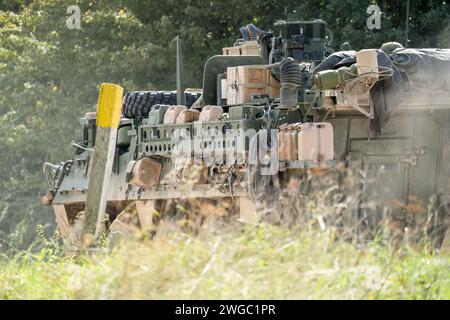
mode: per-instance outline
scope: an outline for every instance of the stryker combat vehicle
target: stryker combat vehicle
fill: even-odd
[[[107,193],[107,213],[111,223],[126,205],[135,204],[141,225],[151,225],[155,218],[152,214],[168,199],[225,199],[238,208],[242,219],[259,219],[288,210],[295,204],[289,200],[301,195],[307,198],[315,193],[333,189],[328,204],[335,209],[344,203],[349,209],[347,218],[357,225],[376,227],[387,218],[403,228],[426,224],[442,241],[447,223],[450,200],[450,49],[409,49],[395,43],[388,43],[380,49],[332,52],[326,22],[319,20],[309,21],[277,21],[268,33],[251,25],[239,29],[243,36],[234,45],[223,49],[223,54],[212,56],[204,66],[202,91],[189,90],[174,92],[127,92],[124,96],[113,167]],[[81,120],[82,138],[73,143],[75,150],[73,158],[58,165],[44,164],[44,170],[51,188],[43,199],[46,204],[53,205],[61,234],[67,235],[79,212],[83,211],[87,196],[91,157],[95,149],[96,113],[87,113]]]

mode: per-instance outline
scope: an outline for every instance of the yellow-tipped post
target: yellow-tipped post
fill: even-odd
[[[88,193],[85,210],[85,218],[84,235],[93,234],[96,239],[104,232],[103,227],[107,202],[108,186],[115,154],[117,134],[121,113],[121,106],[123,94],[123,88],[117,85],[109,83],[103,83],[101,86],[98,100],[97,113],[97,126],[94,150],[90,163]]]

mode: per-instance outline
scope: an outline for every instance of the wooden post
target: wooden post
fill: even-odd
[[[56,204],[58,205],[53,205],[53,207],[57,224],[61,235],[64,239],[65,238],[69,235],[69,231],[70,229],[67,214],[66,209],[64,204]]]
[[[143,230],[151,230],[153,226],[153,215],[155,210],[156,212],[156,200],[148,200],[146,201],[136,201],[136,207],[140,223]]]
[[[108,186],[115,154],[117,132],[121,114],[121,105],[123,93],[123,88],[117,85],[108,83],[101,84],[98,102],[97,111],[97,124],[95,144],[95,149],[91,157],[89,179],[88,192],[85,211],[86,220],[83,234],[94,234],[96,239],[103,231],[103,224],[107,202],[107,196]]]
[[[242,196],[244,197],[239,197],[239,201],[240,215],[239,221],[246,223],[254,224],[258,224],[260,220],[260,216],[257,213],[256,208],[252,200],[251,201],[248,197]]]

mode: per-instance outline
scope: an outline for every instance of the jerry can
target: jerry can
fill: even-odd
[[[284,124],[279,127],[278,138],[278,145],[279,159],[280,161],[284,161],[287,160],[286,151],[285,133],[288,125]]]
[[[292,159],[290,160],[298,160],[298,135],[300,127],[301,124],[297,123],[292,125],[291,142],[292,155]]]
[[[300,125],[300,130],[298,133],[298,160],[311,161],[314,163],[318,163],[334,159],[334,139],[333,128],[331,124],[323,122],[324,123],[307,123]]]
[[[203,122],[217,121],[219,116],[223,113],[223,108],[219,106],[205,106],[200,113],[198,120],[198,121]]]
[[[284,133],[285,153],[286,160],[292,160],[294,159],[293,150],[293,143],[292,139],[293,125],[291,124],[292,125],[288,125],[285,132]]]
[[[182,111],[188,109],[184,106],[176,105],[178,106],[170,106],[167,110],[164,115],[164,124],[175,124],[177,119],[177,118]]]
[[[176,120],[176,123],[179,124],[184,124],[193,122],[198,120],[200,114],[198,110],[194,109],[186,109],[181,111]]]

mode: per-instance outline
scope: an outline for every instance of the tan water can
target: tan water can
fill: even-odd
[[[294,153],[294,146],[293,148],[294,142],[295,141],[292,141],[293,136],[292,134],[294,130],[294,126],[291,124],[292,125],[288,125],[285,132],[284,133],[285,139],[284,137],[285,147],[285,154],[286,160],[290,161],[294,160],[295,157],[293,151]]]
[[[164,124],[175,124],[178,116],[179,116],[182,111],[188,109],[184,106],[178,105],[176,106],[171,106],[169,107],[164,115]]]
[[[198,120],[198,121],[203,122],[217,121],[220,115],[223,114],[223,108],[219,106],[205,106],[200,113]]]
[[[373,49],[363,49],[365,50],[361,50],[356,53],[356,60],[357,70],[359,75],[367,73],[374,73],[372,78],[377,78],[378,80],[378,74],[379,70],[378,69],[377,50]]]
[[[292,125],[291,137],[291,141],[292,159],[290,160],[298,160],[298,135],[300,128],[301,123],[297,123]]]
[[[198,120],[200,112],[198,110],[194,109],[186,109],[181,111],[176,120],[177,125],[178,124],[181,124],[190,123]]]
[[[160,176],[162,165],[161,163],[153,159],[148,158],[144,158],[137,161],[134,165],[132,172],[132,177],[130,181],[131,184],[139,186],[150,187],[156,186],[159,184]]]
[[[286,151],[287,147],[285,139],[286,139],[286,135],[285,134],[287,129],[287,125],[285,124],[284,124],[279,127],[278,138],[278,144],[279,160],[282,161],[286,161],[287,159]]]
[[[333,128],[330,123],[322,122],[324,123],[307,123],[300,125],[300,130],[298,133],[298,160],[311,161],[314,163],[318,163],[334,159],[334,137]]]

